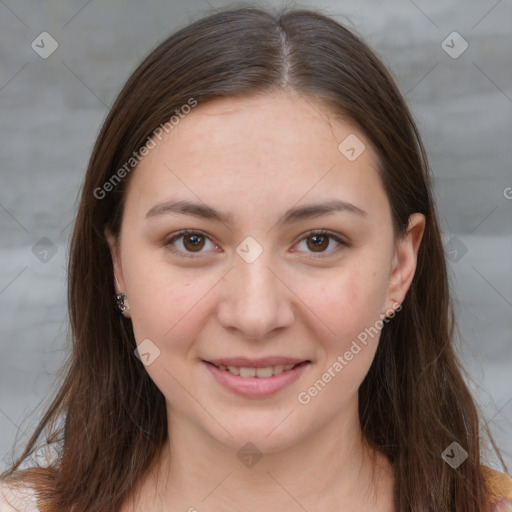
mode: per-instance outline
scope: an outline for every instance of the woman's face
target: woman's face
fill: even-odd
[[[135,337],[147,371],[166,398],[170,420],[238,449],[249,441],[262,451],[275,451],[303,441],[331,426],[357,422],[357,391],[372,362],[385,316],[402,300],[412,279],[423,226],[423,216],[412,216],[407,236],[394,243],[390,206],[377,174],[377,157],[364,135],[352,124],[333,119],[326,107],[310,98],[284,93],[239,99],[223,99],[199,105],[150,151],[130,177],[121,231],[117,244],[108,232],[118,283],[118,291],[127,294]]]

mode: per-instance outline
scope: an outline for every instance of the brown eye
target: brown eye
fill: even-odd
[[[202,235],[194,234],[189,235],[183,235],[183,245],[185,249],[192,252],[199,251],[204,247],[205,243],[205,239]]]
[[[315,258],[315,253],[319,255],[318,257],[328,256],[339,251],[337,250],[350,245],[340,237],[333,233],[326,231],[317,231],[315,232],[311,232],[301,239],[298,245],[304,244],[305,248],[299,249],[307,252]],[[332,242],[334,242],[334,248]]]
[[[312,241],[312,243],[307,243],[308,247],[314,252],[321,252],[325,250],[329,245],[329,237],[325,235],[313,235],[306,238]]]
[[[214,250],[217,246],[212,242],[208,236],[200,232],[194,231],[181,231],[168,239],[164,244],[171,252],[180,256],[191,258],[198,257],[203,253],[208,252],[207,250],[203,250],[209,243]]]

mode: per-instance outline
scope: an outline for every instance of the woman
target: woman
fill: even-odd
[[[85,180],[70,252],[69,308],[73,333],[73,351],[64,383],[19,460],[4,476],[5,504],[44,511],[277,510],[465,511],[510,510],[512,494],[511,478],[481,465],[479,418],[453,348],[453,324],[445,262],[425,152],[413,120],[392,78],[372,51],[351,32],[326,16],[310,11],[287,11],[277,15],[258,9],[238,9],[209,16],[177,32],[152,52],[132,75],[108,115],[94,149]],[[39,448],[47,456],[38,469],[21,470],[20,464]],[[50,444],[37,444],[43,432]]]

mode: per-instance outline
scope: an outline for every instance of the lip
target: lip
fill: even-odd
[[[287,365],[292,364],[294,365],[308,361],[303,359],[274,356],[269,357],[256,359],[252,359],[245,357],[226,358],[205,360],[203,361],[219,366],[223,365],[226,366],[244,367],[253,368],[263,368],[280,365]]]
[[[295,360],[296,362],[283,363],[277,362],[276,364],[298,364],[294,368],[268,378],[248,377],[243,377],[235,375],[228,371],[219,369],[211,362],[202,360],[202,363],[218,383],[230,391],[241,396],[248,398],[265,398],[271,396],[290,385],[297,380],[311,363],[310,361],[300,360]],[[267,363],[267,361],[272,361],[275,359],[256,360],[243,359],[226,359],[218,361],[228,361],[230,366],[243,366],[260,368],[273,365]],[[235,364],[231,364],[232,360],[238,362],[245,361],[243,365]],[[293,361],[289,359],[278,358],[279,361]],[[252,366],[256,363],[260,363],[260,366]],[[262,361],[266,363],[261,365]]]

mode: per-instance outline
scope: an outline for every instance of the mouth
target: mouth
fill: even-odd
[[[219,370],[228,372],[233,375],[245,378],[257,378],[261,379],[274,377],[283,373],[291,371],[300,366],[303,366],[311,362],[308,360],[293,364],[279,364],[271,366],[241,366],[218,364],[208,361],[203,361],[213,366]]]
[[[210,361],[202,360],[204,366],[215,382],[227,390],[245,398],[256,399],[263,399],[268,398],[289,387],[300,378],[313,362],[309,360],[278,358],[269,358],[257,360],[251,360],[243,358]]]

